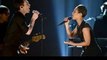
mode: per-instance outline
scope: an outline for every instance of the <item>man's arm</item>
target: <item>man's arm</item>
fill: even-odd
[[[28,30],[26,34],[26,35],[30,35],[33,29],[35,22],[37,19],[40,13],[37,11],[36,10],[34,14],[33,12],[33,15],[31,19],[30,24],[28,26]]]

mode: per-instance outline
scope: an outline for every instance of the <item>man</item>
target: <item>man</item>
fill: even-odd
[[[25,35],[30,35],[33,29],[35,22],[37,19],[40,13],[37,11],[34,12],[36,13],[33,13],[30,23],[27,27],[27,25],[25,21],[26,19],[25,20],[25,15],[30,12],[30,5],[28,1],[26,0],[14,0],[14,6],[16,10],[15,14],[13,15],[11,19],[9,24],[8,25],[7,31],[4,39],[5,45],[3,54],[5,54],[2,56],[17,56],[17,50],[18,50],[20,45],[21,37]]]
[[[8,19],[10,14],[10,10],[8,9],[9,8],[3,5],[0,5],[0,57],[2,54],[3,46],[4,42],[3,44],[3,39],[5,35],[6,29],[8,23]]]

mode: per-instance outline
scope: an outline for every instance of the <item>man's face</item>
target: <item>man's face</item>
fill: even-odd
[[[26,0],[24,0],[24,2],[23,9],[25,13],[29,13],[30,11],[30,5],[28,1]]]

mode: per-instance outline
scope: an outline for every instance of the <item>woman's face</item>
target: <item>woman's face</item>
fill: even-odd
[[[72,13],[72,19],[75,20],[76,20],[80,17],[81,13],[79,13],[77,8],[76,7]]]

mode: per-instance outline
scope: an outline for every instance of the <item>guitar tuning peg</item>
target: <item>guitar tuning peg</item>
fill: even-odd
[[[44,35],[42,35],[42,39],[46,39],[46,36]]]
[[[38,33],[35,34],[38,35]]]
[[[37,33],[40,34],[40,33],[41,32]]]

